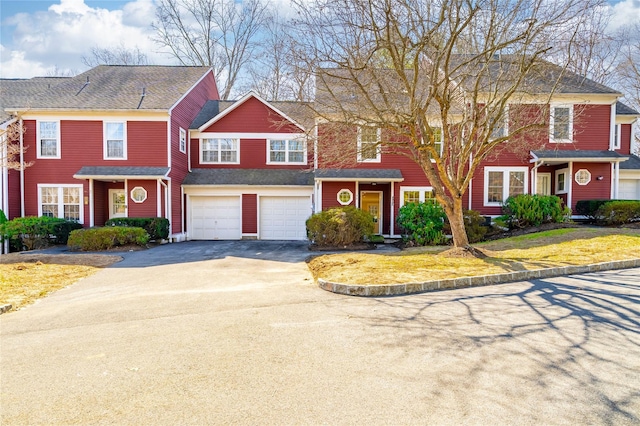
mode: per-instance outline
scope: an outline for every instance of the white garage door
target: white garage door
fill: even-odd
[[[620,179],[619,183],[619,187],[618,198],[625,200],[636,200],[640,199],[640,180],[634,179]]]
[[[239,196],[217,196],[213,197],[191,196],[190,199],[191,221],[191,227],[190,238],[198,240],[236,240],[241,238],[241,205]]]
[[[306,239],[306,227],[305,222],[311,214],[311,202],[310,197],[296,197],[292,196],[286,197],[274,197],[260,197],[260,238],[267,240],[302,240]]]

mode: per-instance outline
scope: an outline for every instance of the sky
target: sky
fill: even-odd
[[[82,62],[82,55],[88,56],[92,48],[113,48],[124,47],[128,49],[138,48],[146,54],[152,64],[171,64],[175,63],[167,53],[161,51],[151,39],[153,32],[150,26],[155,18],[155,5],[153,0],[0,0],[0,78],[26,78],[64,73],[78,74],[87,68]],[[619,26],[640,20],[640,0],[609,0],[615,14],[611,25]]]

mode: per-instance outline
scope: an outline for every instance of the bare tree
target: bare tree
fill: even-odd
[[[258,41],[258,35],[265,24],[267,17],[267,6],[260,0],[159,0],[156,12],[157,21],[152,25],[156,33],[155,40],[159,45],[169,48],[173,56],[185,65],[212,66],[217,81],[222,87],[221,94],[224,99],[229,97],[243,70],[254,56]]]
[[[76,70],[72,69],[61,69],[58,65],[54,65],[54,67],[46,72],[46,77],[72,77],[80,73]]]
[[[455,246],[469,248],[463,217],[463,197],[475,172],[486,159],[506,148],[528,152],[533,142],[543,140],[531,135],[536,131],[545,132],[549,100],[563,77],[563,67],[553,66],[542,59],[553,52],[555,44],[550,37],[562,30],[572,30],[562,47],[571,47],[576,33],[584,28],[584,13],[594,7],[590,0],[480,0],[473,2],[465,0],[318,0],[312,3],[295,0],[300,18],[296,24],[294,37],[302,45],[298,52],[307,52],[306,64],[319,64],[314,112],[328,125],[318,127],[320,151],[333,148],[355,150],[354,126],[366,125],[382,129],[376,149],[407,156],[420,166],[434,189],[436,199],[443,207],[450,223]],[[335,157],[355,158],[344,154]],[[344,138],[344,131],[353,135]]]
[[[625,101],[638,111],[640,111],[640,24],[636,23],[629,29],[628,34],[633,34],[634,36],[629,38],[623,52],[623,59],[619,62],[617,70],[619,74],[621,87],[625,89]],[[640,155],[640,124],[636,121],[635,144],[635,154]]]
[[[109,48],[93,47],[87,56],[83,55],[81,59],[82,59],[83,64],[89,67],[94,67],[98,65],[149,65],[150,63],[146,54],[137,47],[129,49],[122,44],[120,46],[113,48]]]
[[[27,147],[21,146],[19,143],[20,137],[26,130],[26,129],[20,120],[16,119],[4,128],[0,128],[0,169],[5,168],[11,170],[19,170],[31,166],[33,163],[21,161],[21,155],[26,151]]]

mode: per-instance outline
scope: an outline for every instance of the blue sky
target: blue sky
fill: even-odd
[[[0,0],[0,78],[29,78],[35,76],[50,75],[56,70],[63,72],[80,72],[86,69],[81,60],[94,47],[109,48],[124,47],[130,49],[137,47],[144,51],[152,62],[158,64],[168,64],[173,63],[169,55],[160,51],[150,38],[153,33],[150,26],[155,18],[155,0]],[[617,25],[640,21],[640,0],[609,0],[615,16],[613,22]],[[278,3],[278,10],[286,6],[289,0],[271,0]]]

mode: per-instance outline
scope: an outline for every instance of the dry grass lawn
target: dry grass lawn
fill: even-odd
[[[474,245],[488,256],[484,258],[470,257],[456,257],[448,247],[426,247],[407,249],[397,253],[375,254],[371,252],[352,252],[319,256],[311,260],[309,266],[315,278],[322,278],[330,281],[348,284],[390,284],[426,281],[451,278],[501,273],[522,270],[533,270],[558,266],[579,265],[626,259],[640,258],[640,229],[574,228],[559,229],[510,238]]]
[[[19,309],[52,292],[74,283],[80,279],[92,274],[100,269],[122,260],[121,256],[80,254],[68,255],[48,255],[32,253],[14,253],[0,256],[0,305],[11,304],[13,310]]]

